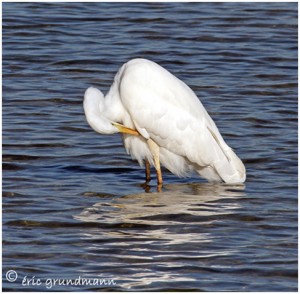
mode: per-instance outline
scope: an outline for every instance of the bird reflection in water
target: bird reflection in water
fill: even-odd
[[[190,183],[188,184],[169,184],[164,186],[164,191],[157,193],[141,193],[128,195],[117,198],[113,198],[108,201],[102,201],[93,205],[93,207],[84,209],[81,213],[73,218],[86,222],[97,222],[113,224],[125,223],[158,225],[165,224],[175,224],[183,220],[179,219],[175,216],[185,215],[185,217],[204,216],[228,213],[240,206],[236,203],[231,201],[229,207],[224,203],[218,206],[218,201],[226,199],[243,197],[245,195],[244,191],[245,185],[218,185],[206,183]]]
[[[103,197],[99,194],[99,202],[90,207],[86,208],[78,215],[73,217],[84,224],[80,237],[87,245],[86,250],[93,252],[94,259],[86,265],[92,268],[105,268],[116,280],[121,281],[121,288],[127,290],[147,285],[160,283],[166,285],[171,281],[178,283],[179,288],[182,283],[198,283],[196,276],[179,274],[176,268],[190,268],[191,262],[198,267],[197,273],[201,268],[206,260],[225,258],[236,250],[230,246],[224,247],[220,239],[220,235],[229,233],[224,228],[224,219],[230,218],[240,210],[240,205],[238,199],[245,198],[244,185],[216,185],[205,183],[197,184],[174,184],[164,185],[164,192],[143,193],[133,194],[120,197]],[[103,254],[110,254],[108,259],[104,258],[107,262],[103,262]],[[93,192],[87,192],[89,196],[93,196]],[[98,193],[94,193],[95,198]]]

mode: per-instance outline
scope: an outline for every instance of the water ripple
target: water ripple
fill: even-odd
[[[52,291],[113,291],[297,291],[297,186],[298,182],[297,155],[298,99],[297,86],[298,38],[297,3],[174,3],[170,2],[112,3],[108,2],[90,3],[8,3],[3,3],[2,38],[3,114],[3,272],[13,269],[17,271],[19,278],[15,283],[3,282],[4,291],[46,291],[45,285],[23,287],[20,280],[26,276],[44,279],[89,277],[112,278],[118,283],[114,286],[55,286]],[[124,151],[120,136],[101,136],[93,132],[86,123],[82,107],[83,92],[89,86],[94,85],[107,92],[117,69],[126,61],[135,57],[149,58],[159,63],[184,81],[194,90],[217,124],[225,139],[243,160],[247,169],[247,181],[244,186],[211,185],[194,175],[187,179],[179,179],[164,170],[165,184],[162,193],[157,193],[155,181],[144,184],[144,172]]]

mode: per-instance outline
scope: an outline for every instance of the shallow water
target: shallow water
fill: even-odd
[[[151,291],[174,290],[225,291],[297,291],[297,39],[297,3],[7,3],[3,3],[3,289],[7,291],[59,291],[88,290]],[[187,179],[180,179],[165,171],[164,176],[165,184],[161,193],[156,193],[155,181],[143,187],[144,171],[124,152],[120,135],[102,136],[92,131],[85,121],[82,106],[83,93],[88,86],[95,85],[106,93],[118,68],[125,62],[134,57],[149,58],[159,63],[187,83],[197,94],[217,124],[224,138],[243,160],[247,169],[247,180],[244,186],[211,185],[194,175]],[[83,284],[78,278],[102,279],[103,285]],[[5,274],[10,270],[16,271],[18,276],[15,282],[7,281]],[[66,285],[66,279],[79,281],[77,285]]]

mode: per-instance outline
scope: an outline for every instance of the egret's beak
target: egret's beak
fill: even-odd
[[[133,129],[126,127],[125,126],[118,123],[112,122],[112,125],[118,129],[120,133],[122,133],[138,136],[141,134],[139,132]]]

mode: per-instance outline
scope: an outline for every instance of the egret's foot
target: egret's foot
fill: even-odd
[[[141,186],[144,190],[146,193],[150,193],[151,191],[150,192],[151,188],[151,186],[147,183],[149,182],[144,182],[146,183],[141,184]]]

